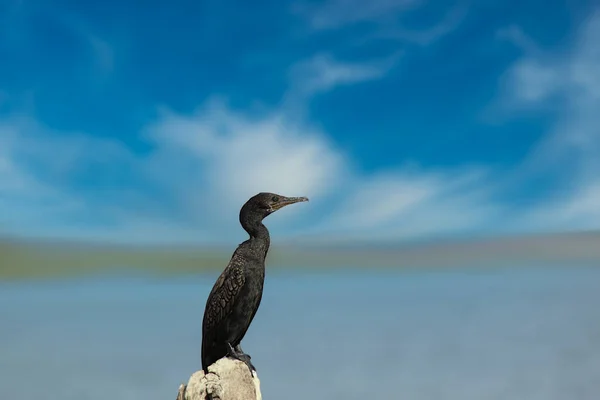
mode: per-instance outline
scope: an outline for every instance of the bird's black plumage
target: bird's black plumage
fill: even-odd
[[[271,193],[259,193],[248,200],[241,208],[239,218],[242,226],[251,237],[239,245],[233,254],[230,261],[215,283],[207,299],[202,326],[202,367],[206,373],[208,367],[222,357],[228,356],[244,361],[251,370],[255,369],[250,361],[250,356],[243,352],[240,345],[259,307],[262,297],[265,272],[265,259],[270,246],[270,233],[261,221],[269,215],[284,206],[309,199],[302,197],[287,197]]]

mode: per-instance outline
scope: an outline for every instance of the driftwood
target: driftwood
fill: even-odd
[[[230,358],[224,357],[208,367],[208,374],[205,375],[203,369],[192,374],[187,385],[181,384],[178,391],[177,400],[262,400],[262,396],[260,390],[260,382],[255,370],[252,375],[246,364],[238,360],[234,360]]]

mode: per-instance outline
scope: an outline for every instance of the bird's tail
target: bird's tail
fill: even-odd
[[[208,372],[208,367],[210,364],[208,363],[207,356],[207,351],[205,342],[203,340],[201,348],[201,360],[202,368],[206,375]]]
[[[203,340],[201,348],[201,360],[202,368],[207,375],[208,371],[208,367],[218,360],[215,357],[215,350],[210,344],[210,340]]]

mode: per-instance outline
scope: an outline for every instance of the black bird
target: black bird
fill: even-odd
[[[245,362],[251,371],[256,370],[250,361],[251,357],[243,352],[240,343],[247,331],[261,302],[265,272],[265,260],[270,244],[270,233],[262,222],[267,216],[285,206],[299,202],[308,201],[307,197],[287,197],[271,193],[259,193],[248,200],[240,210],[239,219],[244,230],[250,235],[249,239],[240,244],[234,252],[229,263],[217,280],[208,297],[205,308],[202,330],[202,369],[208,374],[207,368],[216,361],[226,356]]]

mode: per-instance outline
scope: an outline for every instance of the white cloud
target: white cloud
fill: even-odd
[[[319,32],[344,28],[350,26],[369,26],[372,30],[364,36],[362,40],[381,39],[392,39],[422,45],[428,45],[443,37],[455,29],[462,21],[466,15],[467,7],[460,1],[442,16],[441,20],[426,28],[414,29],[407,28],[401,20],[411,18],[410,12],[428,6],[428,2],[421,0],[375,0],[367,2],[352,0],[329,0],[316,4],[311,4],[307,2],[295,3],[292,11],[305,19],[312,31]]]
[[[93,54],[94,59],[97,66],[100,71],[104,73],[108,73],[113,72],[115,65],[115,53],[113,48],[111,44],[107,41],[94,34],[87,34],[86,36]]]
[[[364,183],[360,189],[353,193],[349,200],[334,217],[334,221],[346,228],[370,228],[377,227],[395,220],[400,216],[415,209],[426,200],[432,197],[439,189],[438,182],[427,176],[407,176],[402,172],[378,176]]]
[[[331,90],[337,86],[347,85],[362,82],[381,79],[393,68],[398,58],[398,54],[382,59],[374,60],[367,62],[342,62],[333,58],[331,55],[322,53],[316,55],[310,59],[298,63],[291,68],[290,73],[291,87],[290,91],[293,96],[309,96],[317,93]]]
[[[556,55],[535,51],[518,60],[511,71],[513,94],[520,105],[543,105],[559,97],[563,103],[560,123],[527,160],[547,173],[550,168],[562,173],[564,182],[550,197],[530,207],[499,200],[498,172],[475,166],[453,170],[423,169],[405,165],[389,171],[364,172],[327,138],[327,134],[281,109],[268,113],[232,110],[223,101],[209,101],[190,116],[166,111],[140,136],[151,149],[142,155],[118,142],[84,135],[52,132],[25,119],[0,122],[0,222],[6,231],[23,234],[41,234],[136,241],[231,240],[232,233],[244,237],[237,223],[239,207],[250,196],[259,191],[271,191],[289,195],[307,195],[311,203],[286,210],[268,222],[280,234],[309,233],[312,238],[334,237],[379,240],[480,232],[508,228],[514,231],[600,228],[600,180],[600,73],[600,14],[589,19],[572,51]],[[355,64],[343,63],[322,54],[295,67],[291,79],[306,90],[305,95],[330,90],[336,86],[381,78],[393,65],[392,61]]]
[[[522,50],[530,54],[533,54],[540,51],[537,44],[526,35],[521,28],[516,25],[511,25],[497,31],[496,35],[498,39],[502,39],[511,42]]]
[[[466,16],[467,12],[467,8],[461,2],[444,15],[441,20],[429,27],[421,29],[410,29],[406,28],[401,25],[397,25],[383,26],[380,31],[373,36],[379,38],[394,39],[424,46],[429,45],[452,32],[459,26]]]
[[[0,226],[7,230],[15,232],[27,225],[36,224],[42,219],[46,223],[54,223],[56,219],[64,218],[68,212],[78,206],[77,199],[69,196],[59,189],[45,182],[18,162],[16,155],[18,148],[26,143],[22,142],[18,130],[10,126],[0,125]]]
[[[477,167],[468,167],[455,171],[432,171],[408,166],[384,173],[366,174],[353,169],[353,162],[327,140],[324,134],[309,126],[293,123],[282,113],[267,114],[254,118],[229,110],[221,100],[209,103],[191,116],[182,116],[166,112],[160,122],[149,129],[149,137],[157,143],[165,159],[186,159],[201,166],[194,169],[196,182],[184,179],[179,188],[182,198],[187,198],[188,212],[205,223],[210,220],[212,232],[238,231],[237,213],[241,204],[249,197],[258,191],[271,191],[289,195],[307,195],[311,200],[310,207],[297,207],[269,221],[270,227],[289,232],[312,232],[317,237],[391,239],[420,237],[439,234],[475,231],[486,227],[499,213],[500,207],[493,203],[487,172]],[[191,196],[190,187],[206,188],[197,197]],[[204,212],[212,206],[209,217]],[[182,174],[188,178],[192,174]]]
[[[526,163],[538,171],[559,172],[555,190],[551,192],[549,198],[540,202],[525,212],[519,226],[528,229],[581,229],[600,228],[600,215],[593,204],[598,201],[598,178],[600,171],[600,84],[600,12],[595,12],[582,26],[573,46],[566,51],[555,53],[544,53],[537,49],[516,62],[510,73],[512,92],[518,101],[518,105],[545,107],[549,104],[558,104],[556,111],[560,119],[555,129],[546,136],[532,152]]]
[[[600,228],[600,186],[600,180],[596,179],[595,181],[591,180],[583,184],[576,184],[574,188],[566,193],[560,191],[548,199],[523,213],[518,223],[514,228],[524,231],[554,231],[558,232],[587,230]]]
[[[211,214],[221,220],[227,220],[230,224],[237,223],[237,212],[242,203],[255,193],[263,191],[277,192],[284,195],[316,197],[323,196],[335,189],[335,184],[344,174],[344,158],[328,141],[322,133],[308,126],[299,125],[287,119],[284,115],[276,113],[254,118],[229,110],[221,101],[214,101],[191,116],[183,116],[166,112],[161,120],[149,129],[149,137],[157,143],[162,159],[188,160],[186,164],[194,171],[183,172],[182,184],[179,188],[192,214],[200,212],[199,217],[206,218],[202,210],[212,206]],[[196,191],[198,195],[189,197],[190,186],[195,184],[206,189]]]
[[[114,71],[116,63],[116,58],[114,45],[107,40],[107,38],[101,36],[88,24],[78,15],[62,10],[58,14],[53,10],[46,12],[58,22],[79,40],[83,43],[88,55],[88,62],[92,67],[96,80],[100,80],[98,74],[109,75]]]
[[[31,30],[37,23],[36,16],[43,15],[49,24],[58,26],[68,34],[72,35],[72,39],[79,41],[81,45],[80,52],[82,62],[77,66],[83,69],[91,68],[96,80],[99,78],[98,74],[108,75],[113,72],[115,65],[115,47],[105,37],[101,37],[83,18],[76,13],[64,8],[57,7],[43,2],[21,1],[11,1],[0,16],[0,42],[17,51],[21,51],[31,47],[31,42],[35,37],[35,31]]]
[[[244,236],[237,222],[239,208],[247,198],[260,191],[270,191],[290,195],[307,195],[311,200],[310,207],[305,205],[287,210],[269,221],[269,226],[281,236],[299,231],[350,238],[360,229],[371,237],[396,238],[465,231],[480,227],[491,218],[488,193],[478,192],[485,185],[484,174],[474,167],[453,173],[403,168],[385,173],[367,174],[354,170],[353,163],[317,129],[288,119],[284,114],[277,112],[252,117],[229,109],[222,101],[211,101],[192,115],[181,115],[164,111],[156,123],[148,127],[143,137],[153,149],[142,158],[116,142],[74,134],[58,134],[26,121],[13,121],[3,125],[2,136],[8,144],[0,154],[0,205],[0,220],[10,233],[137,241],[157,241],[161,242],[231,240],[231,235]],[[352,222],[344,218],[352,214]]]
[[[199,236],[215,233],[215,237],[237,226],[237,211],[247,198],[260,191],[273,191],[288,195],[322,196],[332,191],[343,176],[344,160],[321,133],[309,127],[296,125],[277,113],[259,118],[251,118],[231,110],[220,102],[212,102],[190,117],[166,112],[157,123],[148,128],[145,137],[155,150],[143,157],[136,155],[118,142],[82,135],[51,132],[27,120],[6,121],[0,128],[2,140],[0,155],[0,219],[4,228],[14,233],[25,231],[63,233],[84,231],[86,227],[102,236],[103,232],[130,235],[133,230],[146,226],[161,226],[166,229],[155,231],[156,236],[164,235],[166,230],[175,232],[178,225],[181,233],[195,229]],[[295,213],[286,211],[283,216]]]
[[[532,59],[525,59],[516,63],[512,69],[512,81],[515,86],[511,89],[516,93],[517,98],[525,102],[538,102],[545,99],[563,89],[562,85],[565,83],[562,79],[562,71],[554,66],[546,65],[543,61]]]
[[[390,13],[397,13],[414,7],[423,2],[420,0],[374,0],[369,2],[365,2],[356,0],[330,0],[317,5],[310,5],[303,3],[295,5],[294,10],[307,18],[312,28],[318,30],[339,28],[345,25],[365,21],[376,21],[389,18]]]
[[[600,35],[600,12],[596,12],[582,26],[574,46],[568,50],[556,53],[545,53],[530,44],[523,48],[527,51],[526,56],[517,61],[510,72],[513,93],[521,100],[533,102],[540,102],[547,101],[549,97],[558,93],[566,97],[571,106],[585,106],[600,100],[600,75],[597,71],[600,64],[600,46],[598,42]],[[513,36],[518,36],[520,42],[531,42],[523,32],[513,27]]]
[[[488,173],[476,167],[471,167],[453,171],[447,170],[424,170],[406,167],[370,176],[357,177],[353,190],[348,195],[346,200],[319,229],[336,236],[350,237],[363,240],[391,240],[411,238],[418,238],[449,233],[470,233],[489,228],[503,210],[501,206],[494,203],[492,188],[488,181]]]

